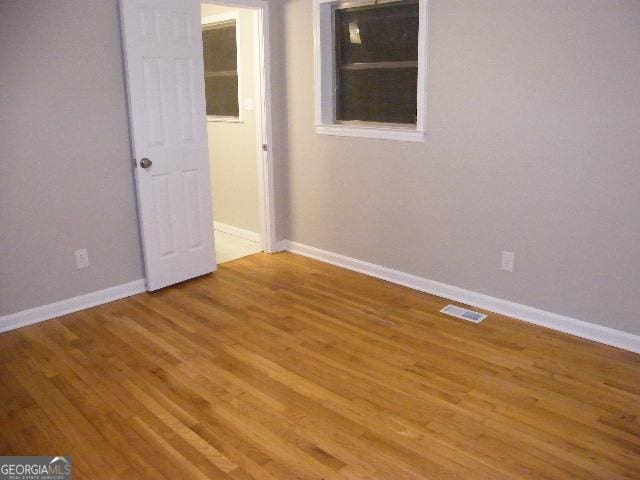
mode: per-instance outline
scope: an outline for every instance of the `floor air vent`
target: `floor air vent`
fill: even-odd
[[[439,312],[452,316],[475,323],[479,323],[485,319],[487,315],[457,306],[453,305],[448,305]]]

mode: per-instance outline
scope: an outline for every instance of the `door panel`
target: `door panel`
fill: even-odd
[[[122,27],[133,149],[138,165],[135,172],[148,289],[153,290],[214,271],[215,263],[205,106],[202,48],[200,37],[200,3],[195,0],[121,0]],[[140,162],[144,157],[152,162],[148,168],[140,168]]]

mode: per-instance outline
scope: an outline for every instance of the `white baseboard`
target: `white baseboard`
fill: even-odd
[[[287,240],[281,240],[276,242],[275,250],[276,254],[278,252],[282,252],[287,250],[290,244],[291,243]]]
[[[640,336],[587,322],[483,294],[402,272],[288,240],[283,240],[276,243],[276,251],[285,250],[387,281],[420,291],[548,328],[640,354]],[[35,308],[0,317],[0,333],[26,326],[131,296],[145,291],[145,281],[142,279]]]
[[[214,222],[214,230],[216,230],[241,238],[258,243],[261,241],[259,233],[237,227],[219,222]]]
[[[377,265],[295,242],[285,240],[278,243],[282,249],[354,271],[427,293],[541,326],[640,354],[640,336],[587,322],[479,293]]]
[[[119,285],[102,290],[67,299],[57,302],[8,315],[0,316],[0,333],[16,329],[22,327],[58,317],[134,295],[146,291],[144,278],[128,283]]]

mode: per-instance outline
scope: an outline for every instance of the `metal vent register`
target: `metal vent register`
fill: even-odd
[[[487,316],[487,315],[450,304],[443,308],[440,312],[452,316],[475,323],[479,323],[483,321]]]

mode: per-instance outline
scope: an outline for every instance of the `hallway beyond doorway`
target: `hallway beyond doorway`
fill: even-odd
[[[214,230],[216,258],[218,264],[224,263],[233,260],[257,253],[262,251],[259,242],[255,242],[247,239],[241,238],[219,230]]]

